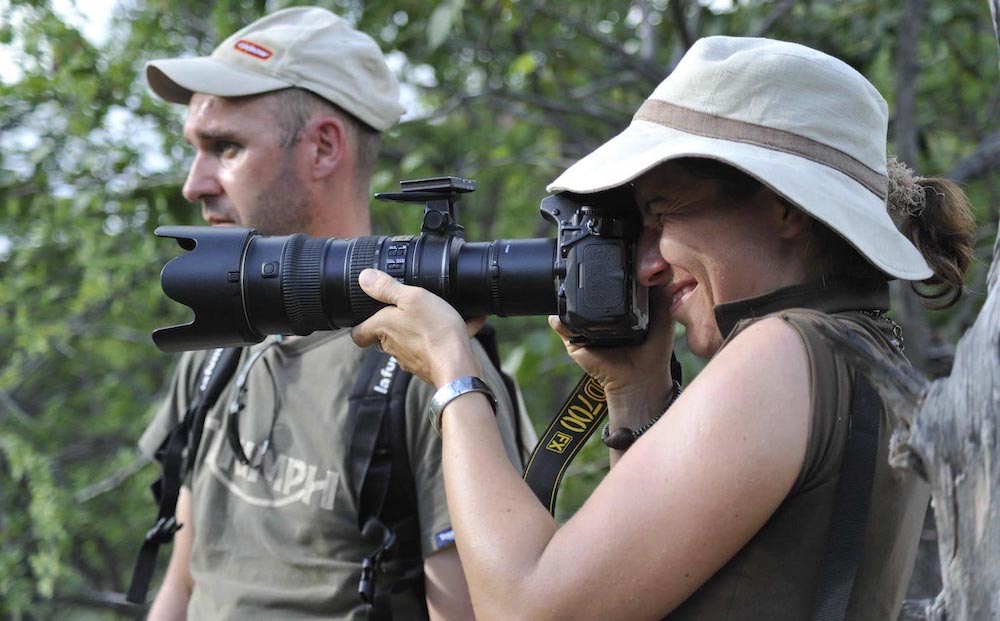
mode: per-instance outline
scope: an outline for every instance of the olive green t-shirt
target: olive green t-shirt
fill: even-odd
[[[226,410],[233,399],[234,381],[227,386],[207,418],[195,468],[187,484],[192,490],[194,539],[189,567],[195,583],[188,610],[190,619],[300,619],[305,618],[364,619],[364,608],[357,592],[362,559],[374,550],[372,543],[361,538],[357,524],[358,498],[354,483],[348,479],[348,397],[365,352],[354,344],[347,329],[292,339],[270,348],[249,372],[243,410],[238,417],[239,436],[247,456],[268,434],[274,416],[272,439],[259,470],[242,465],[235,457],[226,438]],[[426,410],[434,389],[414,377],[406,394],[406,442],[418,500],[421,546],[424,558],[453,542],[442,477],[440,439],[429,423]],[[184,414],[205,351],[182,355],[165,403],[140,441],[142,451],[152,457],[163,438]],[[502,381],[480,347],[475,343],[486,377],[499,401],[497,421],[511,461],[521,469],[514,438],[513,409]],[[237,370],[242,369],[249,355],[245,352]],[[251,348],[251,352],[263,348],[269,341]],[[275,388],[280,404],[274,408]]]
[[[756,299],[718,307],[716,313],[728,343],[756,320],[771,316],[781,317],[801,338],[808,356],[812,415],[804,465],[788,496],[752,540],[712,577],[666,618],[670,620],[739,621],[747,620],[798,621],[812,618],[813,602],[820,579],[820,569],[826,550],[850,416],[854,366],[823,334],[823,327],[850,331],[888,357],[900,357],[891,342],[894,337],[891,326],[854,310],[888,308],[888,292],[885,285],[838,288],[791,287]],[[929,496],[929,487],[912,472],[894,469],[888,464],[889,440],[898,420],[882,407],[877,458],[863,550],[847,614],[849,620],[883,621],[895,619],[910,577]]]

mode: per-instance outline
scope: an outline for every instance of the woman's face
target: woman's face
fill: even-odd
[[[796,209],[788,207],[766,187],[739,204],[727,199],[719,181],[695,177],[677,163],[666,163],[636,180],[635,197],[643,219],[643,229],[638,246],[638,279],[646,286],[661,287],[662,296],[670,306],[670,316],[686,327],[686,336],[690,351],[702,357],[711,357],[724,341],[715,320],[714,307],[718,304],[760,295],[781,287],[805,281],[807,271],[798,242],[806,217]]]

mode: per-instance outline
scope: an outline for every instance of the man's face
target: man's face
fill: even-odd
[[[258,229],[266,235],[283,235],[308,231],[313,218],[313,207],[303,184],[305,177],[298,164],[296,146],[285,146],[285,136],[275,117],[272,103],[267,97],[223,98],[196,93],[191,100],[183,132],[185,140],[195,148],[195,156],[183,189],[184,197],[193,203],[200,203],[202,218],[211,225],[235,225]]]

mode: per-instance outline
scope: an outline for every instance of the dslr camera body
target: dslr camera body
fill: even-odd
[[[363,268],[382,269],[405,284],[423,287],[445,299],[465,317],[482,315],[519,316],[558,314],[563,323],[578,335],[573,342],[598,346],[638,345],[645,337],[648,326],[648,291],[635,280],[635,243],[642,224],[626,189],[586,195],[562,193],[545,197],[539,206],[543,218],[557,226],[557,237],[467,242],[457,217],[460,195],[475,190],[475,181],[453,177],[401,181],[401,192],[375,195],[380,200],[425,204],[421,231],[418,235],[368,236],[347,239],[311,237],[306,235],[264,236],[252,229],[202,226],[160,226],[154,233],[175,240],[188,252],[166,263],[161,274],[162,289],[170,298],[193,309],[193,322],[155,330],[153,340],[165,352],[248,345],[262,341],[269,334],[307,335],[315,331],[349,327],[362,322],[385,305],[368,297],[356,281]]]

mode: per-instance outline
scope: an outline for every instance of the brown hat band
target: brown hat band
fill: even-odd
[[[844,152],[814,140],[783,130],[718,116],[675,105],[661,100],[647,99],[635,114],[634,119],[651,122],[681,131],[706,137],[750,144],[795,155],[830,167],[850,177],[885,201],[887,195],[888,178]]]

